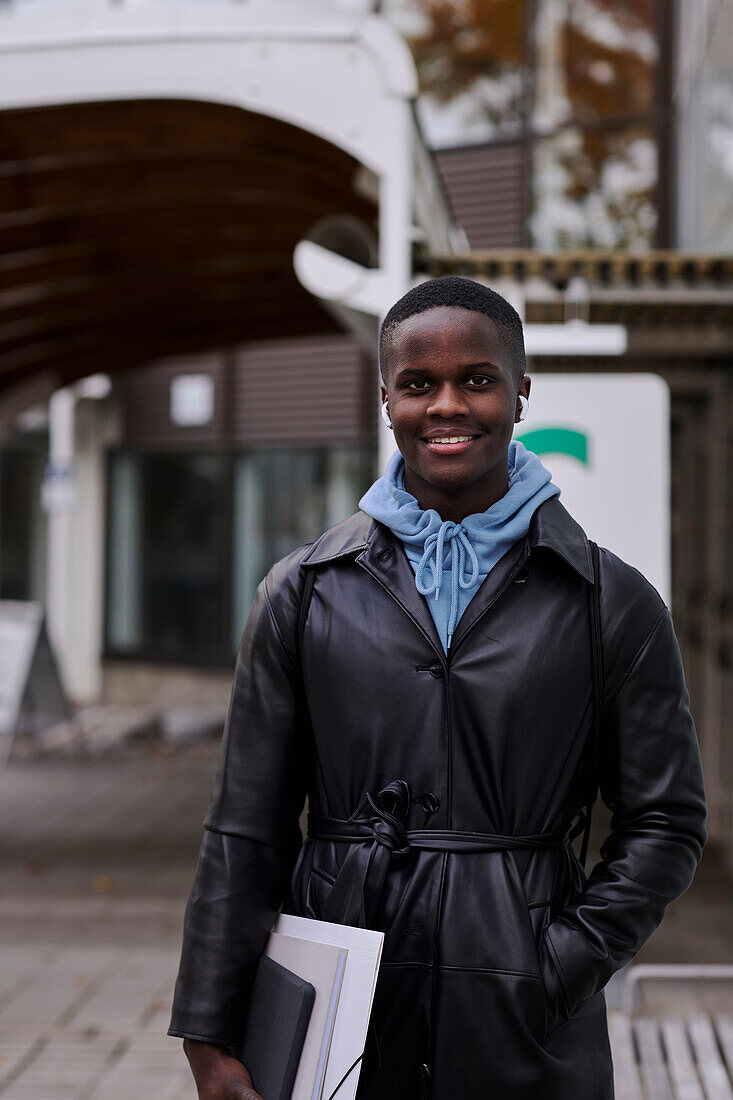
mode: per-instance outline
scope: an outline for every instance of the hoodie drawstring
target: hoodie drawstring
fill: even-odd
[[[458,588],[470,589],[474,586],[479,575],[479,562],[465,529],[452,521],[444,521],[436,532],[431,534],[426,538],[422,555],[416,571],[416,589],[425,596],[432,594],[438,599],[442,577],[444,544],[447,540],[450,544],[451,560],[451,604],[447,630],[447,646],[450,646],[457,619],[458,607]],[[429,563],[432,573],[432,580],[426,586],[421,579]],[[472,573],[468,579],[464,578],[467,557],[471,564]]]

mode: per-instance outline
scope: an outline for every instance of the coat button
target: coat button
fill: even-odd
[[[526,567],[521,569],[515,578],[513,582],[519,584],[524,583],[528,580],[529,576],[529,572]]]
[[[437,660],[427,667],[431,675],[437,678],[441,677],[443,674],[442,664]]]
[[[438,809],[440,804],[439,800],[435,794],[429,792],[421,797],[421,802],[422,808],[429,813],[435,813]]]

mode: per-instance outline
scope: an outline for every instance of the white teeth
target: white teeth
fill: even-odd
[[[462,436],[458,437],[448,437],[429,440],[430,442],[443,444],[448,443],[448,444],[459,443],[471,440],[474,436]]]

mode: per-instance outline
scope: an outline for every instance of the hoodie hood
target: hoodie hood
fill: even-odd
[[[483,512],[466,516],[458,523],[443,520],[435,509],[421,510],[417,500],[404,486],[404,456],[396,450],[390,458],[384,476],[376,480],[359,501],[359,509],[388,527],[401,539],[413,570],[418,591],[426,596],[445,650],[449,647],[458,620],[478,588],[493,567],[512,545],[527,534],[532,515],[538,506],[561,491],[539,458],[518,440],[512,440],[508,452],[509,487],[505,495]]]

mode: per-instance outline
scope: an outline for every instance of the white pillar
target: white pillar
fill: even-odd
[[[301,241],[296,247],[294,257],[295,272],[301,284],[359,338],[365,338],[368,329],[364,324],[364,317],[382,319],[391,307],[412,285],[411,253],[413,234],[413,161],[414,143],[417,138],[409,100],[391,100],[383,122],[390,135],[390,155],[380,177],[379,202],[379,267],[369,270],[310,241]],[[395,449],[393,433],[379,416],[378,453],[379,473],[384,473],[388,459]],[[375,380],[375,400],[378,408],[380,400],[379,384],[381,380],[377,369]]]
[[[409,101],[396,104],[392,117],[391,139],[393,152],[389,169],[380,178],[379,238],[380,266],[383,276],[383,296],[380,322],[391,306],[410,288],[412,281],[411,251],[412,247],[413,156],[414,124]],[[389,458],[395,449],[394,434],[379,416],[378,474],[383,476]],[[377,374],[377,401],[380,401],[379,386],[382,380]]]
[[[72,605],[69,609],[67,647],[68,691],[76,701],[86,703],[97,700],[101,694],[102,680],[101,660],[104,598],[104,451],[106,420],[106,404],[96,400],[82,400],[76,410],[76,448],[75,452],[78,486],[73,515],[73,559],[71,565],[69,587],[72,594]]]
[[[73,502],[48,495],[44,499],[48,512],[47,539],[47,574],[46,613],[50,640],[58,661],[63,685],[69,689],[70,655],[68,651],[71,567],[73,555]],[[49,402],[49,463],[56,471],[67,467],[73,462],[74,446],[75,395],[71,386],[54,392]]]
[[[49,449],[47,473],[44,479],[44,505],[48,513],[47,532],[46,614],[50,640],[58,663],[63,685],[70,698],[79,703],[91,702],[100,696],[101,685],[101,634],[103,599],[103,520],[104,506],[103,461],[106,423],[105,410],[99,400],[87,400],[77,407],[79,397],[102,398],[109,391],[109,382],[101,376],[93,376],[73,386],[56,391],[49,400]]]

